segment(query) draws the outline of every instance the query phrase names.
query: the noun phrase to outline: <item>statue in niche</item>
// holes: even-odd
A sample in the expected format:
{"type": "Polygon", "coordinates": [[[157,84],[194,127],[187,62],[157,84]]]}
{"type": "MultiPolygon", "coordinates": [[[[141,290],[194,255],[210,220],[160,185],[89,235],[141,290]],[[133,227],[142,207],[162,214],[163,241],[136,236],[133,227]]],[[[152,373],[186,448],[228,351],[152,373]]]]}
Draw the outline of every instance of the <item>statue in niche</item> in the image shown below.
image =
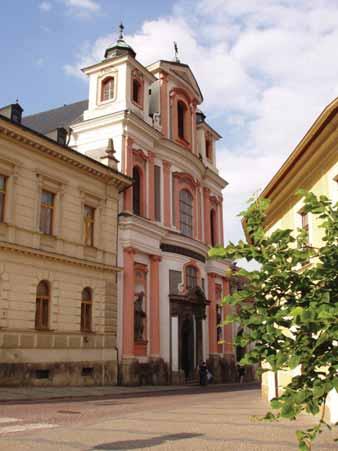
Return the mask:
{"type": "Polygon", "coordinates": [[[144,292],[142,291],[136,295],[137,297],[134,303],[134,337],[135,341],[140,341],[144,339],[144,324],[146,316],[146,314],[143,310],[143,306],[144,292]]]}

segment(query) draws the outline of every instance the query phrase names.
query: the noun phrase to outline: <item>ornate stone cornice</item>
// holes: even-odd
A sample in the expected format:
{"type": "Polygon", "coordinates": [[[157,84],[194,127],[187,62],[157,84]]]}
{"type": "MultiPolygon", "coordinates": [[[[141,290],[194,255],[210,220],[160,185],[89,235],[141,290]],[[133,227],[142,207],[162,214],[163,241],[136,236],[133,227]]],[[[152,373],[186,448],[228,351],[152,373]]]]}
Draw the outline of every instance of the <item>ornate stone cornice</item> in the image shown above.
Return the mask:
{"type": "Polygon", "coordinates": [[[147,155],[146,154],[142,149],[138,148],[139,149],[133,149],[133,155],[140,158],[145,161],[149,160],[149,156],[147,155]]]}
{"type": "Polygon", "coordinates": [[[0,134],[21,144],[28,146],[36,151],[39,151],[50,157],[63,162],[77,169],[87,173],[94,177],[101,179],[106,182],[112,182],[121,191],[130,184],[128,178],[117,171],[115,171],[88,157],[79,153],[71,148],[61,146],[47,137],[41,135],[34,131],[17,124],[7,123],[6,118],[0,118],[1,123],[0,128],[0,134]]]}
{"type": "Polygon", "coordinates": [[[43,260],[47,260],[51,261],[60,262],[71,265],[76,266],[84,267],[100,271],[109,272],[118,272],[122,270],[122,268],[114,266],[107,265],[102,263],[98,263],[83,259],[68,256],[40,250],[11,243],[0,241],[0,250],[11,252],[32,257],[36,257],[43,260]]]}
{"type": "Polygon", "coordinates": [[[173,175],[175,178],[182,182],[185,182],[189,184],[195,188],[198,186],[198,183],[191,174],[182,172],[174,172],[173,175]]]}
{"type": "Polygon", "coordinates": [[[161,256],[157,255],[150,255],[150,260],[154,262],[161,262],[162,258],[161,256]]]}
{"type": "Polygon", "coordinates": [[[213,194],[209,197],[211,203],[216,205],[220,205],[221,203],[219,196],[217,196],[213,194]]]}

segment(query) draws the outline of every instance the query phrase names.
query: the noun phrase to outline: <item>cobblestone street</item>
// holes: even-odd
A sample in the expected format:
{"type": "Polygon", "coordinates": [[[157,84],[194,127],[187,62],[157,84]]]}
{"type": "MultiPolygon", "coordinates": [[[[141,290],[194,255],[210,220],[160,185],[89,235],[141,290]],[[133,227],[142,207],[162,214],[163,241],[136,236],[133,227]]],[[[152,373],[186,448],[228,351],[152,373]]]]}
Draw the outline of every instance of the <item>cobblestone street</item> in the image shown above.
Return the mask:
{"type": "MultiPolygon", "coordinates": [[[[255,421],[250,417],[266,413],[266,404],[260,400],[260,390],[252,389],[215,392],[207,389],[204,393],[198,388],[193,392],[188,392],[154,393],[109,399],[61,401],[27,404],[29,403],[7,405],[0,408],[0,449],[4,451],[59,450],[87,450],[136,450],[140,449],[179,450],[279,450],[296,450],[295,430],[309,426],[313,420],[306,416],[296,423],[284,421],[277,424],[265,424],[255,421]]],[[[333,450],[337,447],[332,440],[333,436],[325,431],[313,450],[333,450]]]]}

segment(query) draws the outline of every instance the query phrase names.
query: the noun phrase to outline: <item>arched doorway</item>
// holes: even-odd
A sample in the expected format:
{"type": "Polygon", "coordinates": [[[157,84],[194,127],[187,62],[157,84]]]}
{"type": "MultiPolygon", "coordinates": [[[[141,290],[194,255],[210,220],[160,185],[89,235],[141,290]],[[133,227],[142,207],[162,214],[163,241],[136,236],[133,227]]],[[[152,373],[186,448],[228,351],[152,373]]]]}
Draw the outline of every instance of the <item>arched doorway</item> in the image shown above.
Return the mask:
{"type": "Polygon", "coordinates": [[[181,346],[181,350],[180,354],[181,358],[181,367],[184,372],[186,380],[193,375],[194,367],[194,331],[193,318],[189,316],[183,319],[181,326],[181,338],[180,342],[181,346]]]}

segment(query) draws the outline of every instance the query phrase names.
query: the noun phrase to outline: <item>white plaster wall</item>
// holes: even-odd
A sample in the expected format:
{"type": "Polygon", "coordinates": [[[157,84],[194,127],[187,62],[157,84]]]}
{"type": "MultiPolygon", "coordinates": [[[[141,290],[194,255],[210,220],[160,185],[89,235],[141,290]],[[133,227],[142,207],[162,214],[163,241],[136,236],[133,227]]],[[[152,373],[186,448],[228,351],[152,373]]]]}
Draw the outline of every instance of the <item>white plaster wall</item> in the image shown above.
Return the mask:
{"type": "Polygon", "coordinates": [[[172,330],[171,342],[172,344],[172,370],[174,371],[178,371],[179,369],[179,365],[178,356],[179,352],[178,347],[178,317],[173,317],[171,318],[172,330]]]}
{"type": "Polygon", "coordinates": [[[70,146],[79,152],[97,160],[103,163],[107,160],[101,160],[101,156],[105,156],[105,151],[107,147],[109,138],[112,138],[114,143],[114,147],[116,151],[115,158],[119,160],[118,169],[121,170],[123,142],[123,128],[122,121],[113,124],[106,121],[99,120],[92,123],[82,124],[80,126],[81,131],[78,131],[79,127],[74,127],[74,131],[71,137],[70,146]]]}
{"type": "Polygon", "coordinates": [[[111,66],[97,69],[97,71],[89,75],[89,107],[84,113],[84,120],[87,120],[124,110],[127,108],[126,99],[127,101],[127,62],[121,63],[117,66],[115,61],[111,66]],[[115,97],[110,101],[104,102],[100,102],[99,93],[99,86],[102,79],[107,76],[112,76],[115,80],[115,97]]]}
{"type": "Polygon", "coordinates": [[[328,396],[327,402],[327,406],[329,409],[330,414],[330,418],[329,419],[332,424],[334,424],[338,422],[338,395],[337,391],[335,389],[331,390],[328,396]]]}

